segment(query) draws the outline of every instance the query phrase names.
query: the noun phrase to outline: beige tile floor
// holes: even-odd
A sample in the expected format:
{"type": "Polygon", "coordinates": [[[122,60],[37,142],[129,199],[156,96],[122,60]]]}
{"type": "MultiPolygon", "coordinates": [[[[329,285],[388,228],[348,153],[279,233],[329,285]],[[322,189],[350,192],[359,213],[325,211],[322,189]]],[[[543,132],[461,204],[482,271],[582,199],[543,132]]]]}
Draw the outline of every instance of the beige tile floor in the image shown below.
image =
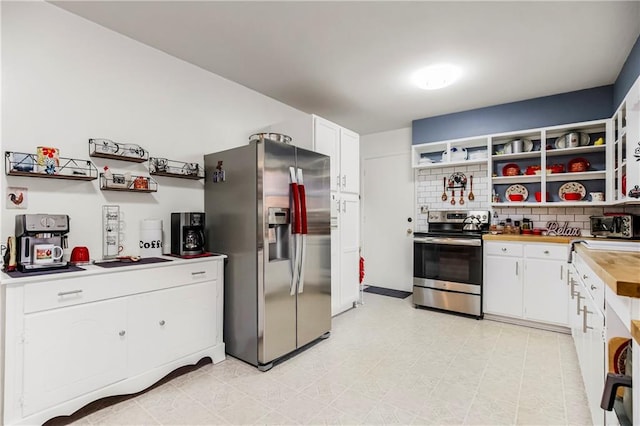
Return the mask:
{"type": "Polygon", "coordinates": [[[208,364],[167,381],[146,392],[73,420],[74,424],[119,425],[296,424],[366,424],[583,425],[592,424],[571,338],[567,335],[516,326],[485,320],[481,321],[414,308],[410,298],[404,300],[364,293],[364,305],[334,318],[331,337],[264,373],[231,357],[216,365],[208,364]]]}

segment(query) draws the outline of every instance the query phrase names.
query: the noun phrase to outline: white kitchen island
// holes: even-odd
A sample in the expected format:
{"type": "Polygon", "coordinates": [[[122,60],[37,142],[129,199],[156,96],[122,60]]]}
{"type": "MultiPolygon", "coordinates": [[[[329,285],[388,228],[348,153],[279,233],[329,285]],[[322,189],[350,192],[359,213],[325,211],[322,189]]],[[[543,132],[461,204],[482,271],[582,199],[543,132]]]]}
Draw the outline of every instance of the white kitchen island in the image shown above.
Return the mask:
{"type": "Polygon", "coordinates": [[[187,260],[163,256],[159,263],[135,264],[113,268],[88,265],[81,271],[13,278],[2,273],[0,288],[3,318],[2,325],[2,423],[7,425],[20,424],[40,424],[56,416],[69,415],[89,403],[107,396],[135,393],[145,389],[179,367],[194,364],[207,356],[214,364],[224,360],[223,323],[224,254],[187,260]]]}

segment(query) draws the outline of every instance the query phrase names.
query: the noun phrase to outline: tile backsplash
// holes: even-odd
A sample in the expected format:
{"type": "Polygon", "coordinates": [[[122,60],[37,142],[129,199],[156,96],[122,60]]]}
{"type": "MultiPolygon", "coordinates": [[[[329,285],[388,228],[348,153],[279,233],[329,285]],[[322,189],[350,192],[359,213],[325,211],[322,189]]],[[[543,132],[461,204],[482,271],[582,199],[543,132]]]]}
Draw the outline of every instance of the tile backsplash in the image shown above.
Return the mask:
{"type": "Polygon", "coordinates": [[[416,173],[416,232],[427,231],[427,215],[425,210],[496,210],[501,222],[508,218],[521,221],[523,217],[531,219],[534,227],[545,228],[548,221],[555,221],[563,224],[568,221],[568,227],[578,227],[582,229],[582,235],[589,235],[589,217],[607,212],[624,212],[636,214],[640,214],[640,206],[629,206],[595,207],[586,205],[573,207],[496,207],[492,209],[489,199],[489,182],[487,166],[483,164],[466,166],[418,169],[416,173]],[[450,205],[451,195],[451,190],[447,191],[447,200],[443,202],[441,198],[443,191],[443,178],[448,177],[455,172],[463,172],[468,178],[473,174],[473,185],[474,201],[468,201],[469,183],[465,192],[464,205],[457,204],[460,197],[460,190],[456,188],[455,205],[450,205]]]}

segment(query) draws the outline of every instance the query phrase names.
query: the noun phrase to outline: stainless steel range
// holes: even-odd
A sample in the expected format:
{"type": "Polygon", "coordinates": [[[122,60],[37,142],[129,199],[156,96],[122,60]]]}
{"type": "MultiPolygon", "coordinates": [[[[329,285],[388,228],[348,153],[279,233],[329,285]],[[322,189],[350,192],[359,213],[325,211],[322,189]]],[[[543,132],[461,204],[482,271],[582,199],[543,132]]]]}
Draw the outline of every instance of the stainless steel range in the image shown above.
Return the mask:
{"type": "Polygon", "coordinates": [[[488,228],[490,217],[490,211],[428,211],[428,232],[414,232],[414,261],[413,300],[415,307],[419,306],[474,316],[478,319],[483,318],[482,303],[483,259],[482,250],[482,235],[488,228]]]}

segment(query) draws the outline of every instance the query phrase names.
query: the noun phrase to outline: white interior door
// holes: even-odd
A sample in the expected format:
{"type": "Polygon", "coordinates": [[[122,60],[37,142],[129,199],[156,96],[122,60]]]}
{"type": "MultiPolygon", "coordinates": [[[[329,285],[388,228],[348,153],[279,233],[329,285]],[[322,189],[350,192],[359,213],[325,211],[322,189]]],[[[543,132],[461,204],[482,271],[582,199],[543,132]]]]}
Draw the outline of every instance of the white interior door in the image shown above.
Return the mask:
{"type": "Polygon", "coordinates": [[[413,240],[411,232],[414,228],[414,186],[413,179],[414,173],[411,167],[410,153],[404,153],[372,158],[365,158],[363,162],[363,178],[362,199],[363,213],[362,234],[363,250],[365,261],[365,273],[364,284],[399,290],[412,291],[413,262],[413,240]]]}

